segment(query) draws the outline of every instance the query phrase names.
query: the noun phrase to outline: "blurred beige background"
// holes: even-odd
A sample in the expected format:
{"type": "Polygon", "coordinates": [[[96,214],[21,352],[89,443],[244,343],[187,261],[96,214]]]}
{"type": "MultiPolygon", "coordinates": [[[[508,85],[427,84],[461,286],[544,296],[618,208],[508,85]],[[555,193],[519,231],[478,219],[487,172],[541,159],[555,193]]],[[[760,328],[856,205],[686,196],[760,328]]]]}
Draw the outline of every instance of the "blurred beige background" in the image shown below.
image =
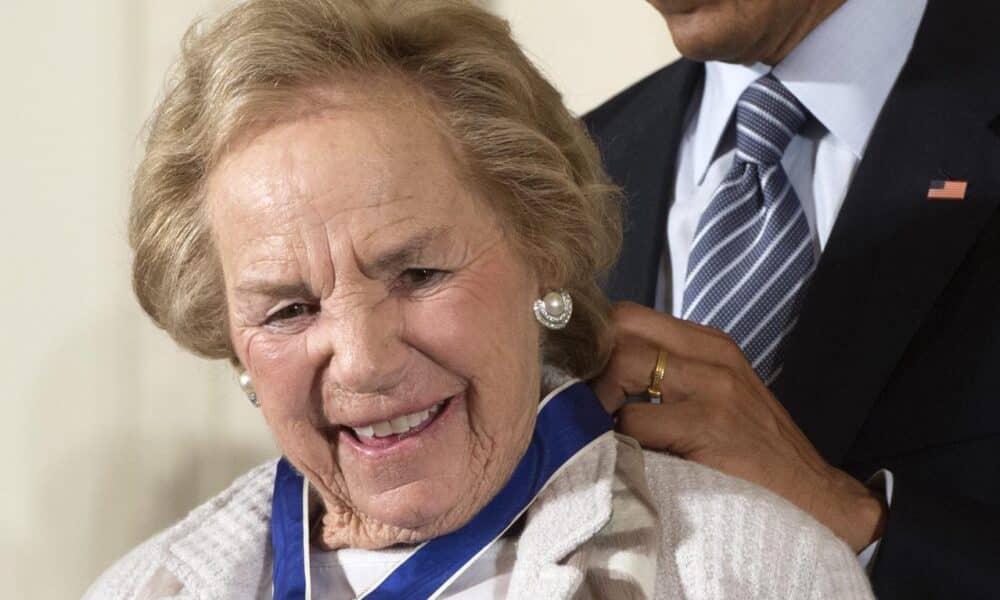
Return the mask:
{"type": "MultiPolygon", "coordinates": [[[[0,497],[0,575],[6,599],[78,598],[97,574],[125,551],[223,488],[235,475],[277,453],[260,418],[240,394],[227,364],[206,362],[180,351],[142,315],[130,292],[125,224],[129,180],[141,147],[141,131],[186,26],[198,15],[210,15],[230,3],[223,0],[3,0],[0,4],[0,119],[4,120],[0,139],[2,286],[3,343],[0,347],[0,375],[5,395],[0,430],[4,490],[0,497]]],[[[496,0],[485,4],[510,20],[516,36],[564,94],[570,107],[580,114],[676,56],[661,18],[641,0],[496,0]]]]}

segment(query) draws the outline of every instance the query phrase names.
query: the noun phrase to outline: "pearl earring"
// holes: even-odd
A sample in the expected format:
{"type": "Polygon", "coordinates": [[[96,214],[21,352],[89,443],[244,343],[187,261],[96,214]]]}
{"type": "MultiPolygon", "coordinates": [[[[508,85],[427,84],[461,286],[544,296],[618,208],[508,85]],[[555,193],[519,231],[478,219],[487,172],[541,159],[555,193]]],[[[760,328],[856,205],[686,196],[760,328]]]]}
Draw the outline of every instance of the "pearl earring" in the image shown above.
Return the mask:
{"type": "Polygon", "coordinates": [[[244,371],[240,371],[238,378],[239,385],[240,387],[246,395],[251,404],[256,407],[260,405],[255,391],[253,385],[252,380],[248,372],[244,371]]]}
{"type": "Polygon", "coordinates": [[[573,309],[571,296],[564,290],[564,289],[547,293],[544,297],[536,300],[533,305],[534,314],[539,323],[548,329],[557,330],[564,328],[569,322],[573,309]]]}

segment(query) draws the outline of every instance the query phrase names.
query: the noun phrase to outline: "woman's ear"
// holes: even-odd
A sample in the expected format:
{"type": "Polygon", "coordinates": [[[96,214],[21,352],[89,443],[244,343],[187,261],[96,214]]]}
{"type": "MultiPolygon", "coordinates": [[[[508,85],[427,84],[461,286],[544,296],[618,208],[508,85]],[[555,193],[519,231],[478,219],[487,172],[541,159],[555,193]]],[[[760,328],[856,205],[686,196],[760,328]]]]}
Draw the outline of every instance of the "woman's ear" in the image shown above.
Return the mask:
{"type": "Polygon", "coordinates": [[[567,286],[562,277],[559,277],[554,274],[544,273],[535,271],[535,279],[538,283],[536,297],[541,298],[551,292],[559,290],[567,286]]]}

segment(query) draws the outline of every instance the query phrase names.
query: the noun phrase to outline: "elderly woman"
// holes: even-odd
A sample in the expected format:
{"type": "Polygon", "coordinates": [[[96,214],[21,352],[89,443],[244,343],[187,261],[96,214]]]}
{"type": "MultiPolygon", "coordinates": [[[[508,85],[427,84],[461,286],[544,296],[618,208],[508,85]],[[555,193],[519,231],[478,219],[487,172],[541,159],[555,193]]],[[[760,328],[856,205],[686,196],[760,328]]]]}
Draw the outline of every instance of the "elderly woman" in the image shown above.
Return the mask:
{"type": "Polygon", "coordinates": [[[469,4],[443,0],[248,0],[203,29],[191,29],[168,93],[158,107],[135,186],[130,226],[136,292],[147,313],[181,345],[207,357],[232,360],[249,400],[259,407],[284,457],[255,469],[173,527],[140,546],[101,577],[88,598],[468,598],[869,597],[867,583],[850,551],[810,517],[762,489],[669,456],[642,452],[632,440],[614,435],[611,421],[582,380],[597,374],[609,357],[609,308],[594,280],[613,261],[620,236],[616,197],[584,132],[509,37],[506,24],[469,4]]]}

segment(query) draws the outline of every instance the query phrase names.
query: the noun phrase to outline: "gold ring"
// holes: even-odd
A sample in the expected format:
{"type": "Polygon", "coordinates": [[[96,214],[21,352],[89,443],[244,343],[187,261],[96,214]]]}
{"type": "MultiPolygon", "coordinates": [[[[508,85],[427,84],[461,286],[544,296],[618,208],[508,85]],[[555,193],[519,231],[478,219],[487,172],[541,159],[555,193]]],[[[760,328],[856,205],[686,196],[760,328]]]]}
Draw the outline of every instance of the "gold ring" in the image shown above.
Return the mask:
{"type": "Polygon", "coordinates": [[[660,386],[665,373],[666,361],[666,352],[661,349],[658,352],[656,364],[651,376],[651,380],[647,389],[647,393],[651,401],[657,401],[661,398],[662,394],[660,386]]]}

